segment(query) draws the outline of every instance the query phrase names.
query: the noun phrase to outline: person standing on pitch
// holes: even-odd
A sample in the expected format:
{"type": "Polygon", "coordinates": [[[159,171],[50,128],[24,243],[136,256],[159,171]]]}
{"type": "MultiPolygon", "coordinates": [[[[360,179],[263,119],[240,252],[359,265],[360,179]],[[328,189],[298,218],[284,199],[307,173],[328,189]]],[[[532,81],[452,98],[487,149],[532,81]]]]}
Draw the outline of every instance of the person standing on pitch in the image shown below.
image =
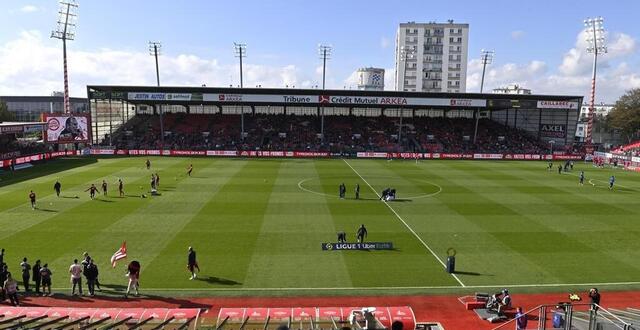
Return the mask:
{"type": "Polygon", "coordinates": [[[155,174],[152,174],[150,182],[151,188],[151,190],[152,192],[156,190],[155,182],[156,184],[155,174]]]}
{"type": "Polygon", "coordinates": [[[193,170],[193,166],[191,163],[187,169],[187,173],[190,178],[193,170]]]}
{"type": "Polygon", "coordinates": [[[36,294],[40,294],[41,280],[41,276],[40,272],[41,266],[41,261],[37,259],[32,269],[32,279],[35,284],[35,292],[36,294]]]}
{"type": "Polygon", "coordinates": [[[138,296],[139,292],[138,293],[139,281],[139,276],[141,267],[139,262],[134,260],[129,263],[128,267],[128,271],[126,275],[129,279],[127,290],[125,296],[125,298],[127,298],[132,288],[133,289],[135,290],[135,295],[138,296]]]}
{"type": "Polygon", "coordinates": [[[75,294],[76,286],[78,287],[78,291],[80,296],[82,296],[82,283],[81,276],[83,269],[82,271],[82,266],[78,264],[78,260],[74,258],[73,264],[70,266],[69,271],[72,284],[72,296],[73,296],[77,295],[75,294]]]}
{"type": "Polygon", "coordinates": [[[613,174],[609,179],[609,190],[613,190],[614,185],[615,181],[615,177],[613,174]]]}
{"type": "Polygon", "coordinates": [[[581,171],[579,175],[579,184],[582,186],[584,183],[584,171],[581,171]]]}
{"type": "Polygon", "coordinates": [[[98,276],[98,270],[94,263],[92,259],[88,259],[88,263],[83,272],[85,277],[87,281],[87,285],[89,293],[89,296],[94,296],[95,292],[95,286],[96,280],[98,276]]]}
{"type": "Polygon", "coordinates": [[[42,281],[42,286],[43,296],[47,296],[47,290],[50,297],[52,295],[51,290],[51,279],[52,273],[49,269],[47,264],[46,262],[42,268],[40,268],[40,273],[42,281]]]}
{"type": "Polygon", "coordinates": [[[196,259],[196,253],[191,246],[188,249],[188,263],[187,267],[190,272],[191,272],[191,277],[188,279],[192,280],[194,279],[198,276],[197,275],[195,271],[197,269],[200,273],[200,269],[196,259]]]}
{"type": "Polygon", "coordinates": [[[357,231],[357,242],[359,243],[363,243],[365,238],[367,237],[367,230],[364,225],[363,223],[357,231]]]}
{"type": "Polygon", "coordinates": [[[107,196],[108,185],[106,181],[107,180],[103,180],[102,184],[103,196],[107,196]]]}
{"type": "Polygon", "coordinates": [[[56,181],[53,188],[54,188],[54,189],[56,193],[57,197],[60,197],[61,187],[61,183],[58,181],[56,181]]]}
{"type": "Polygon", "coordinates": [[[119,178],[118,181],[119,196],[122,197],[124,197],[125,193],[124,195],[123,183],[122,179],[119,178]]]}
{"type": "Polygon", "coordinates": [[[358,183],[357,183],[355,187],[355,199],[359,199],[360,195],[360,187],[358,183]]]}
{"type": "Polygon", "coordinates": [[[344,183],[341,183],[339,187],[339,197],[340,199],[344,199],[345,198],[346,190],[346,185],[345,187],[344,183]]]}
{"type": "Polygon", "coordinates": [[[146,166],[147,170],[149,170],[151,166],[151,163],[149,159],[147,159],[146,162],[146,166]]]}
{"type": "Polygon", "coordinates": [[[155,176],[155,183],[156,189],[160,189],[159,188],[160,179],[158,174],[156,171],[155,176]]]}
{"type": "Polygon", "coordinates": [[[29,196],[29,197],[31,204],[32,210],[35,210],[37,208],[36,205],[36,194],[31,189],[29,196]]]}
{"type": "Polygon", "coordinates": [[[31,276],[30,277],[31,266],[27,261],[27,257],[24,257],[23,260],[20,265],[22,274],[23,284],[26,292],[30,291],[29,287],[29,283],[31,276]]]}
{"type": "Polygon", "coordinates": [[[87,268],[91,262],[95,266],[96,276],[95,281],[94,283],[96,288],[100,291],[101,291],[100,285],[98,277],[99,273],[98,272],[98,268],[93,259],[89,256],[88,252],[85,251],[83,254],[83,260],[81,263],[84,272],[86,277],[87,268]]]}

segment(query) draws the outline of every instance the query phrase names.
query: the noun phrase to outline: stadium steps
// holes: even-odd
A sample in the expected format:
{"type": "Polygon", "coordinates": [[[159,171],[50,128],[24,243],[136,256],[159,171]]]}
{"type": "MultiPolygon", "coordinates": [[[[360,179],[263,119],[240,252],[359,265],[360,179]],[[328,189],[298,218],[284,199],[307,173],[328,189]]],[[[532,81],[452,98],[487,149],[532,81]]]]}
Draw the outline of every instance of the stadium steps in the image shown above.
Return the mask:
{"type": "Polygon", "coordinates": [[[608,309],[608,311],[628,323],[636,325],[640,324],[640,310],[635,309],[635,312],[632,308],[628,308],[624,310],[616,309],[610,308],[612,309],[608,309]]]}
{"type": "MultiPolygon", "coordinates": [[[[589,313],[580,311],[581,312],[573,312],[573,320],[572,324],[576,329],[581,330],[589,330],[588,326],[589,324],[589,313]]],[[[608,317],[601,313],[599,313],[598,316],[599,319],[605,319],[610,321],[597,321],[596,329],[601,330],[618,330],[622,329],[614,323],[611,317],[608,317]]],[[[610,312],[615,315],[611,310],[610,312]]]]}

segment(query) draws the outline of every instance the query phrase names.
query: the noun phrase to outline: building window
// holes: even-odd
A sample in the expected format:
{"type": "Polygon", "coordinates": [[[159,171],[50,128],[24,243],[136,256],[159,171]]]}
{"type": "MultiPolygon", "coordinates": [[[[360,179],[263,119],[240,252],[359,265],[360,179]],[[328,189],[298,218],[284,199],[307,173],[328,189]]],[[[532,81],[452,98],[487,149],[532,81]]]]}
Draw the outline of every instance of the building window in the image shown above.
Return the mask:
{"type": "Polygon", "coordinates": [[[454,29],[450,29],[450,33],[454,34],[452,33],[454,33],[454,29]]]}
{"type": "Polygon", "coordinates": [[[452,37],[450,37],[449,40],[449,42],[452,42],[450,43],[454,42],[454,38],[452,37]]]}
{"type": "Polygon", "coordinates": [[[462,29],[458,29],[458,33],[461,34],[462,33],[462,29]]]}

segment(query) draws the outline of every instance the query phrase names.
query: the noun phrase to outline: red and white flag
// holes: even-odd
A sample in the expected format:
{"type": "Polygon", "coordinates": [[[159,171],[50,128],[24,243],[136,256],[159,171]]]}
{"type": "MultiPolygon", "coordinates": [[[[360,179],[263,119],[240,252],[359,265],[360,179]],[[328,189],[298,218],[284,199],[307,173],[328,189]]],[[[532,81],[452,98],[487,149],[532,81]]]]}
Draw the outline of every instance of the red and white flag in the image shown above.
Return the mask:
{"type": "Polygon", "coordinates": [[[125,240],[122,244],[122,246],[115,252],[111,258],[111,263],[113,268],[115,268],[118,260],[125,259],[127,256],[126,242],[125,240]]]}

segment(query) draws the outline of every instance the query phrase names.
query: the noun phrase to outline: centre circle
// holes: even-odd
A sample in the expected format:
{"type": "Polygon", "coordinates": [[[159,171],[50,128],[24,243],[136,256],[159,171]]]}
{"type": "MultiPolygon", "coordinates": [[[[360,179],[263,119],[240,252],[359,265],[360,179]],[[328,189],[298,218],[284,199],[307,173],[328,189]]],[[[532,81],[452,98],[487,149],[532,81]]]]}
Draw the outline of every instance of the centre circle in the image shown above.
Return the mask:
{"type": "MultiPolygon", "coordinates": [[[[329,176],[321,178],[317,177],[304,179],[298,182],[298,188],[303,191],[321,196],[332,197],[337,197],[339,194],[328,194],[322,191],[318,186],[322,186],[320,180],[326,180],[331,181],[336,187],[336,191],[339,184],[344,181],[340,181],[345,178],[341,176],[329,176]]],[[[428,185],[432,187],[433,192],[422,194],[416,194],[408,196],[400,195],[400,198],[405,199],[418,199],[432,197],[442,192],[442,187],[435,183],[421,179],[410,179],[387,176],[368,176],[367,179],[385,179],[404,180],[414,184],[419,183],[428,185]]],[[[364,189],[371,189],[366,182],[360,185],[361,192],[364,189]]],[[[402,194],[402,190],[397,188],[399,194],[402,194]]],[[[348,182],[345,179],[344,182],[348,182]]]]}

